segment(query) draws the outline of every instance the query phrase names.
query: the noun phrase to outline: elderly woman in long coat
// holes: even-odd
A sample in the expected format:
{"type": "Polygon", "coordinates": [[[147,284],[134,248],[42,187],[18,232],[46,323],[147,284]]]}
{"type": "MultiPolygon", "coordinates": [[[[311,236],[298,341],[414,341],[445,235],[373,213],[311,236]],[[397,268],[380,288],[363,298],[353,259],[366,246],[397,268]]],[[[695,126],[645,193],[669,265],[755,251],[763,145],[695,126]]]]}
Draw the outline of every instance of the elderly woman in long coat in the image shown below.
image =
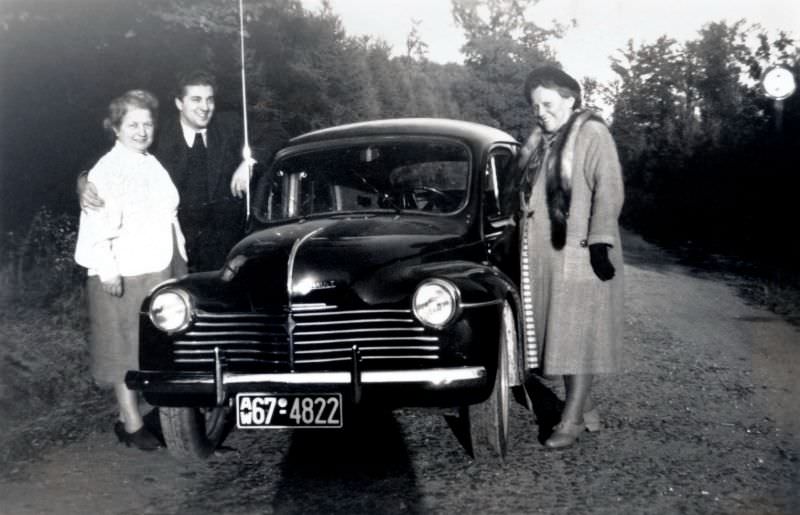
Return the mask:
{"type": "Polygon", "coordinates": [[[523,210],[523,268],[524,289],[528,290],[532,298],[543,373],[548,376],[564,375],[566,399],[560,422],[544,444],[551,449],[570,446],[585,429],[599,430],[599,417],[589,398],[593,375],[618,371],[622,339],[623,265],[618,219],[624,198],[622,175],[615,144],[604,122],[590,111],[581,110],[580,86],[571,76],[553,66],[543,66],[532,71],[527,78],[524,91],[526,100],[532,105],[537,124],[520,153],[520,164],[524,170],[520,191],[523,210]]]}

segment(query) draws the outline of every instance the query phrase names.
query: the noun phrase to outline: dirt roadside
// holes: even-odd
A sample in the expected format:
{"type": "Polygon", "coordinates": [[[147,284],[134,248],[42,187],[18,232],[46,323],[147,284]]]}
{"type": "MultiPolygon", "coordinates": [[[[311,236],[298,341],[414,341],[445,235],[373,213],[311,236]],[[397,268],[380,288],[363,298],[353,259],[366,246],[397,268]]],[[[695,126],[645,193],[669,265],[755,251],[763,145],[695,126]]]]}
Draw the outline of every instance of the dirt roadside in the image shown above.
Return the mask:
{"type": "Polygon", "coordinates": [[[787,432],[800,435],[800,366],[800,334],[796,326],[790,325],[780,316],[752,305],[750,301],[736,294],[740,289],[740,279],[726,274],[725,280],[719,275],[683,266],[674,258],[635,235],[627,234],[626,239],[626,306],[631,314],[638,314],[639,320],[653,327],[666,328],[679,339],[698,343],[711,351],[723,349],[727,352],[741,352],[741,359],[749,360],[753,385],[760,385],[759,403],[766,406],[770,417],[777,422],[777,427],[787,432]]]}
{"type": "MultiPolygon", "coordinates": [[[[736,286],[695,272],[633,235],[626,235],[627,373],[599,380],[595,391],[605,415],[606,431],[584,437],[576,447],[559,453],[542,451],[533,417],[516,405],[513,411],[511,452],[505,467],[470,461],[440,416],[403,410],[385,419],[374,419],[365,430],[349,434],[289,432],[235,432],[227,439],[228,448],[200,467],[177,464],[164,450],[148,455],[116,444],[111,433],[111,413],[92,404],[85,428],[42,445],[35,460],[6,462],[0,475],[0,510],[1,514],[270,513],[697,513],[778,514],[800,513],[800,343],[798,330],[770,312],[750,305],[736,294],[736,286]]],[[[545,392],[560,394],[560,384],[542,379],[545,392]]],[[[59,433],[36,433],[38,439],[59,433]]]]}

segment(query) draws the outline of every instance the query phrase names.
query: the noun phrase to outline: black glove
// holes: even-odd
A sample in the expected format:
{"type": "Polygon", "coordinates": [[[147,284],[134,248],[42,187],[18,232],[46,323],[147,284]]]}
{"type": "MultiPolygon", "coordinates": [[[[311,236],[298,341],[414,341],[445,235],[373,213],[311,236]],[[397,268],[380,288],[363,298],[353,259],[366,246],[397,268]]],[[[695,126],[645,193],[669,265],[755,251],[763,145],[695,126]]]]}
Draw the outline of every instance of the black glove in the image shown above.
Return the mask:
{"type": "Polygon", "coordinates": [[[589,244],[590,261],[594,272],[601,281],[606,281],[612,279],[615,274],[615,269],[608,256],[608,250],[611,246],[603,243],[589,244]]]}

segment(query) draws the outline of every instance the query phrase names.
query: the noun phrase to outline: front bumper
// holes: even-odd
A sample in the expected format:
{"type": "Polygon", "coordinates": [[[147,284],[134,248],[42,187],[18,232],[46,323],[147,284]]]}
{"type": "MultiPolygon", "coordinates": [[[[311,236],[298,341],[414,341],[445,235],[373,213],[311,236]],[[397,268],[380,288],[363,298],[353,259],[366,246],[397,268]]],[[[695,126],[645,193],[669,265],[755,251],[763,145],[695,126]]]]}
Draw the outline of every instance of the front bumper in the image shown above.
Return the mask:
{"type": "Polygon", "coordinates": [[[460,367],[411,370],[330,372],[278,373],[235,373],[217,367],[215,373],[144,371],[129,371],[126,376],[126,385],[132,389],[142,391],[146,400],[157,406],[202,406],[223,405],[237,393],[250,392],[289,393],[340,392],[355,404],[375,404],[388,407],[413,406],[458,406],[480,402],[488,396],[490,383],[485,367],[460,367]]]}

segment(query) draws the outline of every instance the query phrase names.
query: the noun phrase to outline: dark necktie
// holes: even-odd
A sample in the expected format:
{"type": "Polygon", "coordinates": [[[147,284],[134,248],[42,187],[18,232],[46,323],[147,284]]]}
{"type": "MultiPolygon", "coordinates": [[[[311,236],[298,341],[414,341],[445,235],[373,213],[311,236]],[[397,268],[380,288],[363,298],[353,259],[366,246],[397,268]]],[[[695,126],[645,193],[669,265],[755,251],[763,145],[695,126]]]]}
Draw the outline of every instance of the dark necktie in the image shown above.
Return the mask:
{"type": "Polygon", "coordinates": [[[190,173],[194,174],[196,166],[205,171],[207,169],[207,162],[206,149],[202,134],[200,132],[196,132],[193,142],[189,152],[189,157],[193,168],[190,168],[190,173]]]}
{"type": "Polygon", "coordinates": [[[191,206],[195,206],[208,200],[207,184],[208,178],[208,168],[206,148],[201,133],[196,132],[192,147],[188,150],[187,168],[183,174],[184,184],[185,203],[191,206]]]}
{"type": "Polygon", "coordinates": [[[202,148],[203,153],[205,150],[205,145],[203,140],[202,133],[196,131],[192,147],[193,151],[201,150],[202,148]]]}
{"type": "Polygon", "coordinates": [[[206,148],[201,133],[197,132],[194,138],[193,145],[188,148],[185,169],[181,175],[181,183],[179,187],[180,199],[179,215],[181,224],[185,232],[192,233],[195,227],[201,227],[207,223],[206,218],[209,210],[208,177],[208,168],[206,148]]]}

